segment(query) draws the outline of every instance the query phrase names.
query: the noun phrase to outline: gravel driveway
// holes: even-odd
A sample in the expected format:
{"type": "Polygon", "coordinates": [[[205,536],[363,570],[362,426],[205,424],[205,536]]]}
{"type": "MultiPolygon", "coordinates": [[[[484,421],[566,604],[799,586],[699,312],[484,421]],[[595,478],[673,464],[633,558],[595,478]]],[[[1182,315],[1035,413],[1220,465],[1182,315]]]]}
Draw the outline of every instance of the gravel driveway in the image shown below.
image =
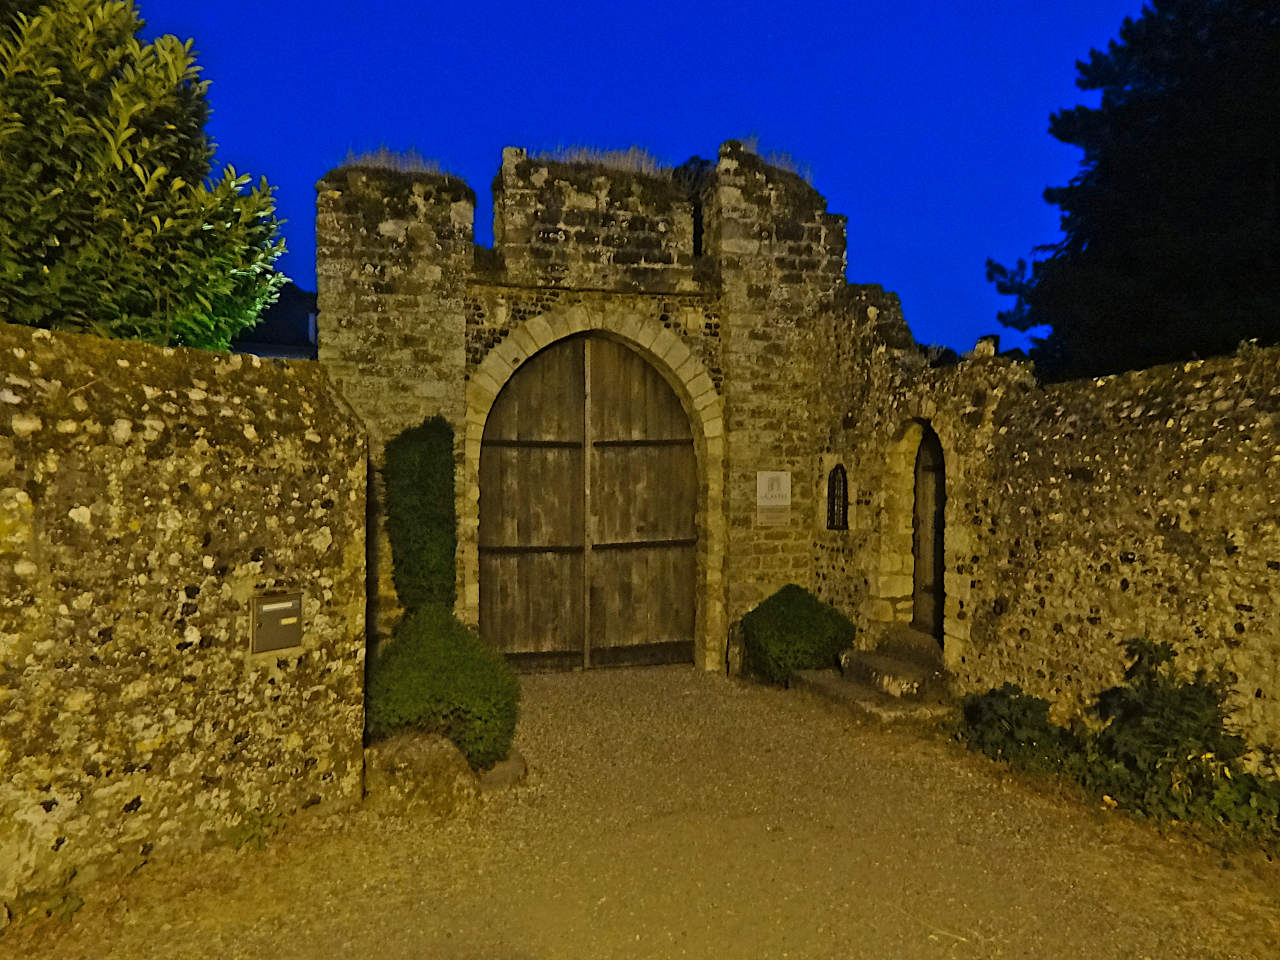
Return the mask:
{"type": "Polygon", "coordinates": [[[121,886],[114,902],[83,907],[72,926],[27,927],[0,939],[0,955],[28,958],[251,958],[255,960],[310,958],[545,960],[552,958],[993,958],[1280,958],[1280,869],[1259,856],[1226,855],[1013,781],[983,758],[969,755],[927,730],[862,723],[803,695],[742,684],[685,668],[654,668],[526,677],[519,743],[532,768],[528,782],[449,822],[416,822],[361,813],[299,820],[261,852],[216,850],[181,864],[152,864],[121,886]]]}

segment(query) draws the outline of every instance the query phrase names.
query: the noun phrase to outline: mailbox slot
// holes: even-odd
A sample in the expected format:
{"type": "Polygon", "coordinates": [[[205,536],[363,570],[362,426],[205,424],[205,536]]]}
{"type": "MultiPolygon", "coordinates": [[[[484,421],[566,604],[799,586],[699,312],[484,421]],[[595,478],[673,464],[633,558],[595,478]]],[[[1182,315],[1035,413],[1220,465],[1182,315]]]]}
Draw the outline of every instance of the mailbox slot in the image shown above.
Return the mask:
{"type": "Polygon", "coordinates": [[[264,653],[302,645],[302,592],[298,592],[280,593],[253,597],[251,604],[251,653],[264,653]]]}

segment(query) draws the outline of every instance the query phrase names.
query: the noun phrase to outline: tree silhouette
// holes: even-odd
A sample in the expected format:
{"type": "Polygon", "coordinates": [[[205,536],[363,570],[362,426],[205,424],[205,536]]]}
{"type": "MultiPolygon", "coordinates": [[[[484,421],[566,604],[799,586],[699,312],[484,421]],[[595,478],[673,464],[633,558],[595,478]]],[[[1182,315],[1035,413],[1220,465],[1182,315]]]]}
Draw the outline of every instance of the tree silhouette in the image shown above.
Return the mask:
{"type": "Polygon", "coordinates": [[[1067,186],[1046,188],[1044,200],[1061,208],[1062,241],[1035,249],[1045,258],[1009,268],[987,260],[987,276],[1001,293],[1018,297],[1013,308],[998,315],[1003,324],[1022,330],[1047,323],[1053,330],[1031,350],[1041,374],[1054,379],[1105,374],[1164,362],[1230,352],[1244,339],[1280,343],[1280,4],[1273,0],[1152,0],[1137,19],[1125,18],[1118,38],[1077,64],[1079,88],[1102,92],[1099,107],[1077,106],[1051,115],[1049,134],[1084,151],[1080,170],[1067,186]]]}

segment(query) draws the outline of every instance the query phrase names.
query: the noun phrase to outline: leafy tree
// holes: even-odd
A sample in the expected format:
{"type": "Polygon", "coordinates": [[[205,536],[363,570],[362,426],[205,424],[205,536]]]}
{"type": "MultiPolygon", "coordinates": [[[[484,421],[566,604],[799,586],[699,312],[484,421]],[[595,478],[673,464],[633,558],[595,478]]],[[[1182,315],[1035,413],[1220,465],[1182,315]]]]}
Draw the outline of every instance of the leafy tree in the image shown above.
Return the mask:
{"type": "Polygon", "coordinates": [[[1047,188],[1044,199],[1061,208],[1062,241],[1036,250],[1049,255],[1029,266],[1022,260],[1012,269],[987,260],[987,276],[1002,294],[1017,295],[1015,307],[998,315],[1002,323],[1020,330],[1047,323],[1053,331],[1031,351],[1043,374],[1058,378],[1103,374],[1170,361],[1229,352],[1246,339],[1280,343],[1280,5],[1274,0],[1151,0],[1137,19],[1125,18],[1117,40],[1077,64],[1079,88],[1102,91],[1099,107],[1076,106],[1051,115],[1049,134],[1084,151],[1080,170],[1067,186],[1047,188]]]}
{"type": "Polygon", "coordinates": [[[286,280],[272,266],[284,249],[278,238],[272,191],[265,181],[246,192],[247,179],[228,167],[219,180],[209,177],[214,147],[205,135],[207,82],[200,80],[190,43],[166,35],[147,45],[137,38],[143,25],[131,0],[0,0],[0,320],[175,345],[225,349],[235,334],[252,325],[286,280]]]}

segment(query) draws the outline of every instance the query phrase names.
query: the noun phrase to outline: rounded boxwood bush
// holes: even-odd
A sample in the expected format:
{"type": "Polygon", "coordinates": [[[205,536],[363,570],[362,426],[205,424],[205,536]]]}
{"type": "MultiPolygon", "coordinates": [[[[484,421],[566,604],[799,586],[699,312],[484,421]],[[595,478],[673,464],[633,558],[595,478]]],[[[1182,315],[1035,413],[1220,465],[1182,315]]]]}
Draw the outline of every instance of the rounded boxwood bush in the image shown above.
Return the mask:
{"type": "Polygon", "coordinates": [[[409,729],[439,734],[454,742],[474,769],[487,768],[508,755],[515,730],[520,689],[517,675],[501,654],[484,643],[442,604],[427,604],[404,617],[390,642],[373,660],[367,677],[366,726],[370,737],[376,739],[409,729]]]}
{"type": "Polygon", "coordinates": [[[769,683],[787,685],[796,670],[833,667],[840,653],[853,644],[855,633],[854,625],[840,612],[797,585],[787,584],[748,613],[742,619],[744,670],[769,683]]]}

